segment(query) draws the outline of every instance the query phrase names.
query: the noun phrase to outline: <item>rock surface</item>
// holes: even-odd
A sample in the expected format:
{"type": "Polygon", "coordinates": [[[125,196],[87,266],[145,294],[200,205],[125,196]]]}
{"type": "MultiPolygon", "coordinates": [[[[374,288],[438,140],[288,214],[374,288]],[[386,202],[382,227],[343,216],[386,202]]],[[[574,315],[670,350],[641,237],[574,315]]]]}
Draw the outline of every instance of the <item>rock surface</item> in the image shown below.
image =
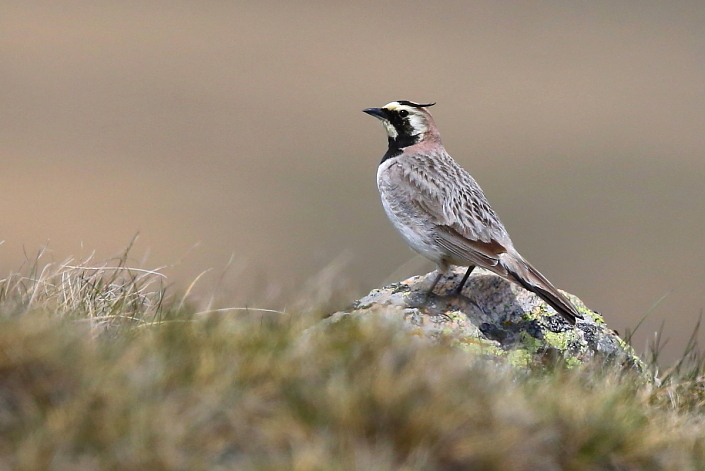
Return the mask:
{"type": "Polygon", "coordinates": [[[590,310],[575,296],[565,293],[585,317],[573,327],[536,295],[485,270],[476,269],[466,283],[461,295],[449,294],[461,279],[465,268],[457,267],[439,282],[432,297],[427,296],[426,292],[437,272],[414,277],[373,291],[353,304],[351,310],[334,314],[328,321],[334,322],[344,316],[362,316],[376,314],[401,319],[407,328],[425,337],[436,338],[445,337],[459,347],[490,356],[507,358],[512,364],[525,366],[553,359],[563,359],[568,366],[574,366],[593,359],[615,362],[644,371],[644,365],[632,349],[613,331],[608,328],[599,313],[590,310]]]}

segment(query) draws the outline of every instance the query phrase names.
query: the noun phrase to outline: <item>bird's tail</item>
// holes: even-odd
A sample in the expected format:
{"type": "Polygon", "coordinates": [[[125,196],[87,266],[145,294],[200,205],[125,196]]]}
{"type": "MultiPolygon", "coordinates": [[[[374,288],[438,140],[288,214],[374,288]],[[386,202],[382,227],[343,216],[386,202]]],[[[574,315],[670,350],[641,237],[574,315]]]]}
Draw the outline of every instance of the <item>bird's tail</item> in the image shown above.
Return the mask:
{"type": "Polygon", "coordinates": [[[583,317],[572,303],[560,292],[537,270],[533,266],[517,253],[511,253],[507,252],[500,256],[499,264],[507,271],[508,277],[526,289],[536,294],[561,315],[571,324],[575,325],[576,319],[582,319],[583,317]]]}

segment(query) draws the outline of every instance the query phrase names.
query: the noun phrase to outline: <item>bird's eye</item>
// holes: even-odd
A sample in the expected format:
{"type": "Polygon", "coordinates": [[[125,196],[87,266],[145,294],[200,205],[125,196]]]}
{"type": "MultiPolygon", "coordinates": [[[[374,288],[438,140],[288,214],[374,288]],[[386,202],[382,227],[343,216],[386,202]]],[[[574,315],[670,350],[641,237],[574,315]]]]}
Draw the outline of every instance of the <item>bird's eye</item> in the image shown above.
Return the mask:
{"type": "Polygon", "coordinates": [[[406,110],[401,110],[400,109],[399,114],[401,117],[405,117],[409,115],[409,112],[406,110]]]}

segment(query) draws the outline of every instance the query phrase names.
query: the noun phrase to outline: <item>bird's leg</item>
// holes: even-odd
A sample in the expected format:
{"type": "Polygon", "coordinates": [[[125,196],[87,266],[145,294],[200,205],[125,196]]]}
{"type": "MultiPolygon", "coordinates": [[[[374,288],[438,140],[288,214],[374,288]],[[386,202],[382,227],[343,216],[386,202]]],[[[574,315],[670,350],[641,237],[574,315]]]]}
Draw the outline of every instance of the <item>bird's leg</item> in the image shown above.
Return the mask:
{"type": "Polygon", "coordinates": [[[442,272],[440,269],[438,274],[432,283],[430,288],[427,293],[428,296],[433,296],[433,291],[440,280],[444,274],[443,270],[442,272]]]}
{"type": "Polygon", "coordinates": [[[453,293],[457,295],[461,294],[463,288],[470,275],[475,268],[475,266],[471,265],[470,265],[467,270],[459,284],[456,287],[453,292],[453,293]]]}

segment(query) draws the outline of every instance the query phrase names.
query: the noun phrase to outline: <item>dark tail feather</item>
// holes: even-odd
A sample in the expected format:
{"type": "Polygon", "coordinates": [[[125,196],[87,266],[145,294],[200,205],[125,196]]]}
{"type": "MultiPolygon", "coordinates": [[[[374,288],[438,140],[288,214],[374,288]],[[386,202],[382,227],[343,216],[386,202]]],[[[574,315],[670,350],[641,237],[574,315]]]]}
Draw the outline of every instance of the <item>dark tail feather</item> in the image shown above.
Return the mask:
{"type": "Polygon", "coordinates": [[[583,317],[571,302],[561,293],[537,270],[519,255],[513,255],[506,253],[500,257],[500,263],[507,271],[510,278],[526,289],[536,294],[561,315],[572,325],[576,324],[576,319],[582,319],[583,317]]]}

